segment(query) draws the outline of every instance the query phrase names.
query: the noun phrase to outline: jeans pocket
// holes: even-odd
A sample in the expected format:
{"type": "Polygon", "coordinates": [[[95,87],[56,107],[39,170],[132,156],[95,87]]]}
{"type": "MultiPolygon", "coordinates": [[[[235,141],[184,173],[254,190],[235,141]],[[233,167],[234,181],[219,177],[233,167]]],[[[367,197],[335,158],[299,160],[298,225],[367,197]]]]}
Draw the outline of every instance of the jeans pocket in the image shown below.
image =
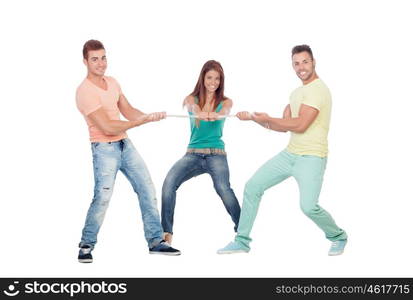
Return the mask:
{"type": "Polygon", "coordinates": [[[313,171],[314,176],[321,178],[325,175],[324,174],[326,167],[326,157],[322,157],[313,155],[301,155],[301,159],[303,160],[305,168],[309,168],[313,170],[312,173],[313,171]]]}
{"type": "Polygon", "coordinates": [[[106,153],[113,153],[115,150],[115,145],[112,143],[100,142],[96,142],[95,145],[93,145],[95,151],[106,153]]]}

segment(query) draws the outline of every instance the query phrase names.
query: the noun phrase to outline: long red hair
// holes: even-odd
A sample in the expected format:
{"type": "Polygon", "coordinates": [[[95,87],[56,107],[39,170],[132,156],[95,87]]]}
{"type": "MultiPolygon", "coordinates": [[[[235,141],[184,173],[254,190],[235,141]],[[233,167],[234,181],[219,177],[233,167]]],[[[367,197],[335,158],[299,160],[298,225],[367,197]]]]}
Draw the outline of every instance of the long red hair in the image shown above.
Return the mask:
{"type": "Polygon", "coordinates": [[[224,81],[225,77],[224,74],[223,69],[220,63],[214,60],[208,60],[203,66],[199,76],[198,81],[193,91],[190,95],[198,98],[199,101],[198,104],[201,109],[204,107],[206,100],[206,89],[204,85],[204,79],[207,72],[211,70],[214,70],[219,73],[220,77],[220,82],[219,87],[215,90],[214,104],[213,108],[216,109],[220,102],[228,98],[224,94],[224,81]]]}

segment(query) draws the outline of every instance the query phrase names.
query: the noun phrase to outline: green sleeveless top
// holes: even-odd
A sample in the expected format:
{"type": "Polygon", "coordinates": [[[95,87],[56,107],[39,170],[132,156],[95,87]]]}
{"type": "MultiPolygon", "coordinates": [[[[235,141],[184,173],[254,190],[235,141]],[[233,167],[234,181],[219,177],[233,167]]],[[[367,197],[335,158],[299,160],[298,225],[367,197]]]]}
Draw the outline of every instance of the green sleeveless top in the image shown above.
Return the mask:
{"type": "MultiPolygon", "coordinates": [[[[214,121],[206,121],[200,120],[200,124],[199,127],[196,127],[196,118],[190,118],[190,124],[191,134],[189,143],[188,148],[212,148],[223,149],[225,148],[225,144],[221,138],[222,137],[225,118],[214,121]]],[[[219,112],[222,108],[223,102],[220,102],[215,111],[215,112],[219,112]]],[[[195,97],[195,103],[198,103],[198,99],[199,98],[195,97]]],[[[188,113],[192,116],[194,114],[191,112],[188,113]]]]}

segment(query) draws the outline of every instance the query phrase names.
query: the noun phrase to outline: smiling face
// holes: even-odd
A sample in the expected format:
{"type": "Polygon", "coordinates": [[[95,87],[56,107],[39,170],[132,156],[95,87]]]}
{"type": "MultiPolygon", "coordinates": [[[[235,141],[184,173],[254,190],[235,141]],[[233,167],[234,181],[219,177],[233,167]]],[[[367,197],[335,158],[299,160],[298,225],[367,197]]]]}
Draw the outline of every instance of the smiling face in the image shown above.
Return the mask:
{"type": "Polygon", "coordinates": [[[99,49],[101,50],[92,50],[88,51],[88,58],[84,59],[84,63],[87,67],[89,75],[90,74],[96,76],[103,76],[105,73],[107,67],[106,54],[105,50],[103,49],[99,49]]]}
{"type": "Polygon", "coordinates": [[[208,94],[209,93],[215,93],[215,91],[219,88],[220,84],[220,75],[217,71],[212,69],[207,72],[204,77],[204,86],[208,94]]]}
{"type": "Polygon", "coordinates": [[[308,83],[317,78],[317,76],[315,70],[315,60],[312,59],[310,53],[306,52],[308,51],[302,51],[304,52],[297,53],[292,56],[292,63],[294,70],[299,78],[301,79],[304,84],[308,83]]]}

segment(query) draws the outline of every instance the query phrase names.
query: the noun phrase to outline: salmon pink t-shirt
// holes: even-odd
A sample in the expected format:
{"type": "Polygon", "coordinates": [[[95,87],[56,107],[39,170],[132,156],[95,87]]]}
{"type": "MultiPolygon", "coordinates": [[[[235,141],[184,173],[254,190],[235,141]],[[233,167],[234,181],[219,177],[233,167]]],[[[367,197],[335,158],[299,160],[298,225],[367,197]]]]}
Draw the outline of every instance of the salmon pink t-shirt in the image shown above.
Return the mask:
{"type": "Polygon", "coordinates": [[[89,131],[90,141],[93,142],[112,142],[127,138],[126,133],[118,135],[105,135],[92,121],[88,116],[89,115],[100,108],[103,108],[110,120],[120,120],[120,112],[118,106],[119,97],[122,93],[120,86],[116,80],[112,77],[104,76],[103,78],[107,84],[107,90],[102,89],[93,83],[87,78],[85,78],[78,88],[76,94],[76,103],[79,110],[83,115],[87,123],[89,131]]]}

